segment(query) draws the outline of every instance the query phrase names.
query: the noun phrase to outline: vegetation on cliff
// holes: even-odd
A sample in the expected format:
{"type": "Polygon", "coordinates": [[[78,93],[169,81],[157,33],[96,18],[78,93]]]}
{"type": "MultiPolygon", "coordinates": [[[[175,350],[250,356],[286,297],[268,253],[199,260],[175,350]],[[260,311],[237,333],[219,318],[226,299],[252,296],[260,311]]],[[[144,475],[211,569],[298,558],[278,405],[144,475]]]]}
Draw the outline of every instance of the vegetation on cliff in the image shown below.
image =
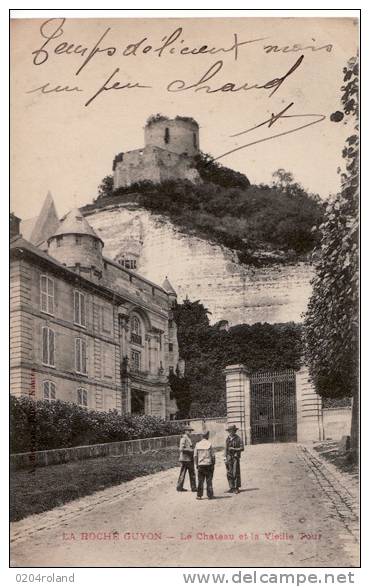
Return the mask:
{"type": "Polygon", "coordinates": [[[225,378],[222,370],[229,364],[244,363],[252,372],[268,370],[299,369],[302,352],[301,326],[295,323],[277,324],[258,323],[253,325],[239,325],[232,327],[227,331],[220,329],[218,323],[210,327],[207,309],[198,301],[192,302],[187,299],[181,304],[177,304],[174,310],[174,317],[177,325],[180,356],[186,360],[185,379],[174,376],[169,381],[180,411],[179,417],[187,417],[226,416],[225,378]]]}
{"type": "Polygon", "coordinates": [[[157,185],[147,181],[114,190],[111,176],[105,177],[99,187],[97,206],[127,198],[129,194],[142,206],[150,211],[167,217],[184,232],[230,248],[237,251],[240,262],[248,264],[261,265],[278,261],[294,261],[310,252],[318,241],[318,233],[312,232],[312,227],[321,223],[323,208],[318,196],[309,194],[284,170],[277,170],[273,185],[250,185],[248,179],[241,174],[211,161],[207,155],[199,155],[195,162],[204,183],[194,184],[189,181],[168,181],[157,185]]]}

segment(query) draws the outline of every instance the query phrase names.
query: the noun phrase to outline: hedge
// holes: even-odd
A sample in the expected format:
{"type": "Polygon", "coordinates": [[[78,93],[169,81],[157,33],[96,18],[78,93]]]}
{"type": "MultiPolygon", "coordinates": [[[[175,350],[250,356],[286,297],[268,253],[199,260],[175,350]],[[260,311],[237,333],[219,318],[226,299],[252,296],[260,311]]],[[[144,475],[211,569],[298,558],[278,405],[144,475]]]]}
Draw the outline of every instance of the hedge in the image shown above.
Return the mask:
{"type": "Polygon", "coordinates": [[[26,452],[118,441],[173,435],[181,433],[181,424],[173,421],[166,421],[153,416],[120,415],[117,411],[106,412],[88,411],[74,404],[63,402],[59,400],[52,402],[41,400],[36,401],[28,397],[18,397],[10,396],[10,453],[26,452]]]}

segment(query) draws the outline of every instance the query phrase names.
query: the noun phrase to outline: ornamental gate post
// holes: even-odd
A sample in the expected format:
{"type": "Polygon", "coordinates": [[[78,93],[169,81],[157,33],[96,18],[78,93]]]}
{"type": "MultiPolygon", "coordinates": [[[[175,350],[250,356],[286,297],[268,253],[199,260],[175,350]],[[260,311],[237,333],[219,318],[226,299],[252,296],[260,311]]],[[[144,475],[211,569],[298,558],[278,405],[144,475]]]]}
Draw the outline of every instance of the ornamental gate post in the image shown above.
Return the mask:
{"type": "Polygon", "coordinates": [[[226,378],[226,392],[227,414],[227,423],[236,425],[239,430],[239,434],[247,444],[251,444],[250,401],[250,380],[247,368],[241,364],[227,366],[224,370],[226,378]]]}

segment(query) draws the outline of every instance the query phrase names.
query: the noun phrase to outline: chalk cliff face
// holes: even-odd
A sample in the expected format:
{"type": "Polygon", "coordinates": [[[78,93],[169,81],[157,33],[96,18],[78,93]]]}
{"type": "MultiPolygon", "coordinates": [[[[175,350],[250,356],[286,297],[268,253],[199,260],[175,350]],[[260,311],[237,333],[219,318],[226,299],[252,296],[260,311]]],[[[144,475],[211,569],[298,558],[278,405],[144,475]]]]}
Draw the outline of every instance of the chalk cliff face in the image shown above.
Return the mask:
{"type": "Polygon", "coordinates": [[[187,296],[192,300],[200,300],[212,313],[209,320],[214,323],[221,319],[227,319],[230,324],[264,322],[274,323],[292,321],[301,322],[311,291],[310,281],[313,271],[309,264],[303,263],[288,265],[278,264],[261,268],[243,266],[239,264],[235,253],[221,246],[209,243],[196,237],[183,234],[166,218],[154,215],[148,211],[141,208],[135,203],[127,203],[86,212],[88,221],[104,242],[104,255],[113,259],[122,259],[131,247],[136,247],[138,256],[137,272],[157,283],[162,283],[166,275],[177,292],[179,303],[187,296]]]}

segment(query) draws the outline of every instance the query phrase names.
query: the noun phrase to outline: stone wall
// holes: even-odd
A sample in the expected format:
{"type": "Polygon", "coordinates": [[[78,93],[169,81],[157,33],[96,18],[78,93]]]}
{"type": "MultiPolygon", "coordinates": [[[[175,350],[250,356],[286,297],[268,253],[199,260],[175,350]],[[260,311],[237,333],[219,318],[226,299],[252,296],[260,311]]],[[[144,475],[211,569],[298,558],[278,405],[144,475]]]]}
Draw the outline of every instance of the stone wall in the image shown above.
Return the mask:
{"type": "Polygon", "coordinates": [[[121,161],[117,162],[114,171],[114,189],[121,187],[126,187],[138,182],[145,181],[150,181],[154,183],[159,183],[169,180],[182,180],[187,179],[191,181],[195,181],[199,180],[199,174],[192,166],[192,159],[189,157],[151,146],[140,149],[124,153],[121,161]]]}
{"type": "Polygon", "coordinates": [[[161,120],[145,126],[145,146],[156,146],[169,151],[180,154],[186,153],[190,156],[197,154],[199,150],[199,128],[197,124],[191,121],[177,120],[161,120]],[[165,129],[168,129],[167,134],[165,129]]]}
{"type": "Polygon", "coordinates": [[[181,422],[185,424],[189,424],[193,429],[193,434],[198,435],[202,434],[204,430],[209,431],[209,439],[212,444],[214,448],[219,448],[224,447],[227,434],[225,428],[227,419],[220,417],[218,418],[213,418],[178,420],[177,423],[181,422]]]}
{"type": "Polygon", "coordinates": [[[312,381],[309,376],[308,368],[302,367],[296,374],[296,387],[297,409],[297,442],[303,442],[319,440],[323,440],[323,424],[322,401],[320,397],[316,392],[312,381]]]}
{"type": "Polygon", "coordinates": [[[345,407],[341,408],[329,408],[323,409],[323,419],[324,439],[340,440],[344,436],[349,436],[351,429],[351,421],[352,411],[351,407],[345,407]]]}
{"type": "Polygon", "coordinates": [[[123,456],[147,452],[152,450],[154,451],[177,447],[179,445],[180,435],[170,436],[99,444],[49,450],[14,454],[10,454],[10,466],[14,469],[21,469],[30,467],[54,465],[66,463],[72,461],[77,461],[107,456],[111,455],[118,456],[123,456]]]}
{"type": "Polygon", "coordinates": [[[265,322],[273,323],[302,320],[301,314],[305,311],[311,291],[310,280],[313,274],[312,267],[307,263],[298,263],[289,265],[277,264],[261,268],[243,266],[239,264],[235,253],[223,247],[180,232],[165,218],[151,214],[134,203],[127,203],[87,212],[87,219],[105,243],[104,254],[112,258],[117,258],[124,253],[124,240],[130,237],[130,231],[135,234],[139,223],[141,232],[140,256],[138,262],[138,272],[157,283],[162,283],[166,274],[176,291],[180,302],[187,296],[192,300],[200,300],[212,313],[209,320],[213,323],[226,317],[230,324],[265,322]]]}

